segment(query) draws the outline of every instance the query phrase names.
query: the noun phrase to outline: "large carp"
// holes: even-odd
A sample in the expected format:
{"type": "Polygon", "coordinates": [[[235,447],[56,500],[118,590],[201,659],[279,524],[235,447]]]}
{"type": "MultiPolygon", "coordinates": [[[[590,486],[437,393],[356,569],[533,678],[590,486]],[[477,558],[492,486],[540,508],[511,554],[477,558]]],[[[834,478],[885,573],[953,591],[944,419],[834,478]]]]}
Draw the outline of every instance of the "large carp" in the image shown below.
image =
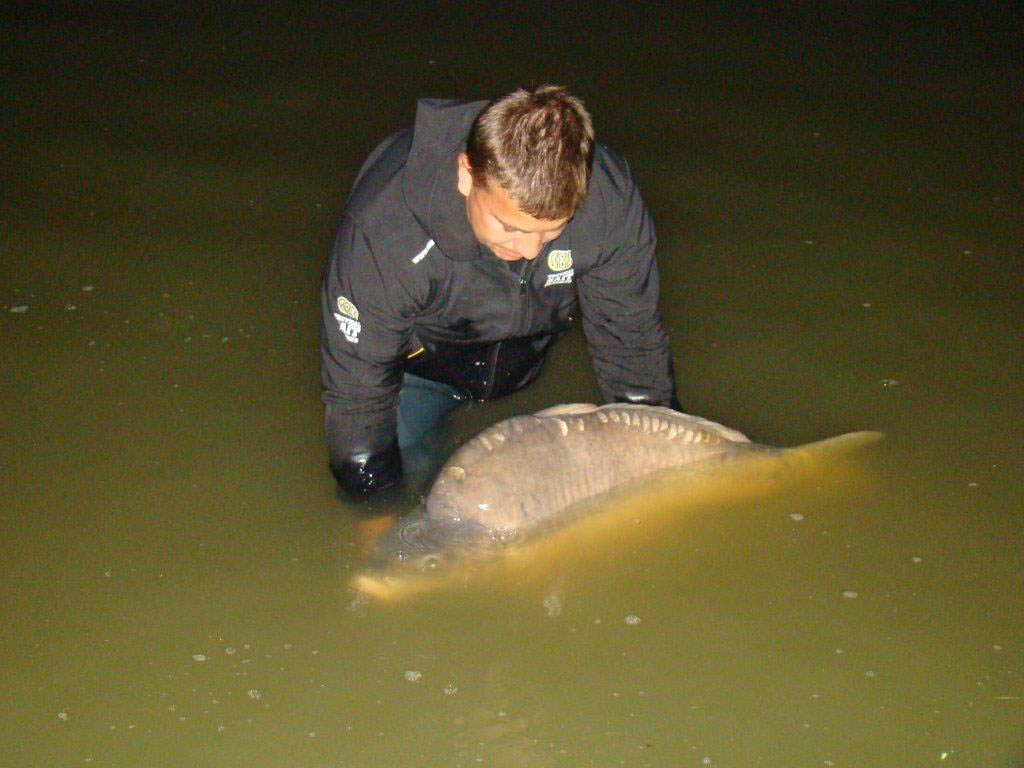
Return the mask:
{"type": "Polygon", "coordinates": [[[750,461],[774,459],[772,473],[797,466],[808,456],[828,455],[880,439],[878,432],[856,432],[795,448],[777,448],[751,442],[744,434],[714,422],[661,407],[627,404],[568,404],[505,420],[479,433],[456,451],[441,469],[419,510],[404,518],[377,542],[364,569],[354,578],[354,587],[370,597],[389,599],[434,588],[455,566],[485,562],[506,555],[591,516],[607,514],[609,508],[592,502],[618,490],[634,492],[669,475],[676,489],[732,471],[750,461]]]}

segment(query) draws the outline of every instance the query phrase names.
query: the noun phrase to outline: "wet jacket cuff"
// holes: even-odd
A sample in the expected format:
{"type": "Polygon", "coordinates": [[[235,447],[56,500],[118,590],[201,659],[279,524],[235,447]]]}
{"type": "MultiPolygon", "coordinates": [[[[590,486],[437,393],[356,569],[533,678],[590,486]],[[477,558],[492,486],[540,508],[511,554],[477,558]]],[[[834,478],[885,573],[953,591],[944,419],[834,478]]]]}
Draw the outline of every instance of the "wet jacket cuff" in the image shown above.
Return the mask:
{"type": "Polygon", "coordinates": [[[351,496],[358,498],[396,483],[402,475],[402,465],[397,440],[382,451],[356,451],[343,456],[331,457],[331,470],[338,482],[341,490],[351,496]]]}

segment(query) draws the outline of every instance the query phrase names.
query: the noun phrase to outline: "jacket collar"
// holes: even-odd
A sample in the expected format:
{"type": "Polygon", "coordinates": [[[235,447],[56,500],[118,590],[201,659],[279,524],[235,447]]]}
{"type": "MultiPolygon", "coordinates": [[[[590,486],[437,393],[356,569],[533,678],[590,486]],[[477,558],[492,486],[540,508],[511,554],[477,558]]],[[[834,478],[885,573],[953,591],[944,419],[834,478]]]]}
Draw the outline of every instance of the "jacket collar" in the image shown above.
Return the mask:
{"type": "Polygon", "coordinates": [[[473,121],[486,102],[464,102],[436,99],[423,99],[418,102],[412,142],[403,179],[403,190],[407,205],[442,253],[454,260],[471,260],[479,257],[481,248],[469,224],[465,199],[457,188],[457,157],[465,148],[465,141],[473,121]]]}

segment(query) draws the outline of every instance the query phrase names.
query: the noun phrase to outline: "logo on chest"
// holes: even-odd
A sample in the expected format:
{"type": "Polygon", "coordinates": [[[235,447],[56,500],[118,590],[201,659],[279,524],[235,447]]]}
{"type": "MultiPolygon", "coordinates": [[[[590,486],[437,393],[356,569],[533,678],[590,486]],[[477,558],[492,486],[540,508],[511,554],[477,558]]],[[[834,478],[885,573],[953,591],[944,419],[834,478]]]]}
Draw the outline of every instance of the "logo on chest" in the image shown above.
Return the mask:
{"type": "Polygon", "coordinates": [[[339,329],[348,341],[352,343],[358,343],[358,337],[361,330],[361,324],[358,320],[359,314],[358,310],[352,302],[343,296],[339,296],[336,303],[339,311],[333,314],[334,317],[339,324],[339,329]]]}
{"type": "Polygon", "coordinates": [[[551,250],[547,257],[547,263],[548,267],[551,272],[548,276],[546,281],[544,287],[567,284],[571,283],[573,279],[574,271],[572,267],[573,262],[571,250],[559,250],[551,250]]]}

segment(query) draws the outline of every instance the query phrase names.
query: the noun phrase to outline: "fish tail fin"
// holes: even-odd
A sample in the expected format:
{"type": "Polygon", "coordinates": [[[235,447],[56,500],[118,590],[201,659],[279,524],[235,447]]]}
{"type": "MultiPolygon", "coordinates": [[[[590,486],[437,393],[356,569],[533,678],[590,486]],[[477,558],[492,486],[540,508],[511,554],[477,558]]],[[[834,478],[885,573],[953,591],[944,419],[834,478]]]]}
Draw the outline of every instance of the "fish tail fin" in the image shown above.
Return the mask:
{"type": "Polygon", "coordinates": [[[756,445],[753,453],[749,454],[752,462],[740,464],[745,482],[753,486],[755,478],[763,480],[767,488],[783,487],[790,483],[812,480],[816,483],[825,482],[839,482],[863,475],[861,462],[856,460],[858,454],[868,446],[878,443],[884,436],[880,431],[857,431],[797,446],[784,448],[756,445]]]}
{"type": "Polygon", "coordinates": [[[884,438],[884,433],[877,431],[856,431],[817,441],[796,447],[791,450],[799,453],[817,457],[828,457],[846,455],[857,451],[867,446],[875,444],[884,438]]]}
{"type": "Polygon", "coordinates": [[[833,462],[841,462],[852,457],[864,449],[881,441],[885,437],[881,431],[856,431],[781,450],[788,464],[812,468],[833,462]]]}

